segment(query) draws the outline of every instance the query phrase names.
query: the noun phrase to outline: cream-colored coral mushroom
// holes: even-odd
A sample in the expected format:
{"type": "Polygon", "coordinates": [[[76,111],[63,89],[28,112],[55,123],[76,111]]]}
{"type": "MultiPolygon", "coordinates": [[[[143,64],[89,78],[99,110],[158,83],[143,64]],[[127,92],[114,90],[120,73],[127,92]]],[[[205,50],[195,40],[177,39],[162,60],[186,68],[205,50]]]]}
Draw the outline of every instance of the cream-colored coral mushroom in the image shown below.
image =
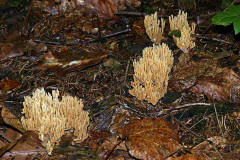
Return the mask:
{"type": "Polygon", "coordinates": [[[171,50],[170,50],[166,44],[161,44],[163,45],[153,45],[153,47],[148,47],[143,50],[143,57],[139,59],[139,61],[134,60],[136,61],[133,62],[134,70],[134,80],[131,84],[133,88],[133,89],[129,90],[130,94],[136,97],[140,100],[146,100],[154,105],[157,103],[160,98],[162,98],[167,91],[168,81],[169,78],[168,75],[171,70],[173,63],[173,58],[171,50]]]}
{"type": "Polygon", "coordinates": [[[39,132],[39,138],[42,142],[49,154],[51,154],[54,147],[60,140],[60,138],[64,135],[66,130],[75,129],[74,134],[77,138],[78,142],[80,142],[87,138],[87,129],[89,122],[88,112],[83,110],[83,104],[81,98],[79,101],[76,97],[68,96],[62,96],[62,100],[59,100],[59,91],[57,90],[52,91],[52,94],[46,93],[44,89],[42,88],[37,90],[33,93],[32,97],[28,96],[24,97],[24,101],[23,104],[24,108],[22,112],[24,115],[21,119],[23,126],[26,130],[31,130],[39,132]]]}
{"type": "Polygon", "coordinates": [[[188,24],[187,17],[187,13],[183,12],[184,11],[179,11],[178,15],[175,18],[172,14],[169,18],[170,28],[171,31],[175,30],[179,30],[181,32],[181,36],[180,38],[176,37],[174,37],[174,41],[175,40],[177,45],[184,53],[188,53],[194,46],[195,48],[195,42],[193,42],[193,37],[192,39],[191,35],[194,34],[196,25],[194,22],[190,28],[190,25],[188,24]]]}
{"type": "Polygon", "coordinates": [[[157,12],[155,12],[155,14],[150,15],[146,15],[144,20],[144,24],[145,28],[147,34],[151,40],[153,42],[157,44],[160,44],[163,38],[163,34],[165,26],[165,22],[164,19],[161,18],[161,28],[160,26],[160,22],[157,15],[157,12]]]}
{"type": "Polygon", "coordinates": [[[184,12],[180,10],[179,11],[178,15],[174,17],[173,15],[169,16],[169,20],[170,28],[171,32],[173,30],[182,30],[184,27],[189,26],[187,19],[187,13],[184,12]]]}
{"type": "Polygon", "coordinates": [[[195,43],[193,40],[192,42],[191,33],[195,28],[195,25],[193,25],[191,30],[190,31],[188,27],[184,27],[181,32],[181,37],[174,37],[174,38],[176,42],[176,44],[178,47],[179,48],[185,53],[188,53],[191,49],[195,47],[195,43]]]}

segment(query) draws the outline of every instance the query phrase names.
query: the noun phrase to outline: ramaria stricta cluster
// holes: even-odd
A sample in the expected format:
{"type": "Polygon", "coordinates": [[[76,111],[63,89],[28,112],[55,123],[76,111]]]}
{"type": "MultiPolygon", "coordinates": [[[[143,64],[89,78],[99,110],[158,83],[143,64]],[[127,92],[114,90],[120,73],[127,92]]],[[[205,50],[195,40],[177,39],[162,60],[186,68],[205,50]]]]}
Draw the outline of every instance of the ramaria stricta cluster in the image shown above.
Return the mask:
{"type": "Polygon", "coordinates": [[[151,40],[153,42],[157,44],[160,44],[163,38],[163,34],[165,26],[165,22],[163,18],[161,18],[161,28],[160,26],[160,22],[157,15],[157,12],[155,12],[155,14],[150,15],[146,15],[144,20],[144,24],[146,31],[147,34],[151,40]]]}
{"type": "Polygon", "coordinates": [[[26,130],[31,130],[39,132],[39,137],[43,144],[46,148],[49,154],[51,154],[54,147],[59,142],[60,138],[64,135],[66,130],[74,129],[74,134],[77,138],[78,142],[80,142],[87,138],[88,134],[87,133],[87,129],[89,122],[88,112],[83,110],[83,104],[81,98],[80,100],[75,97],[69,96],[62,96],[61,100],[59,100],[59,91],[57,90],[52,91],[52,95],[45,92],[43,88],[37,90],[33,93],[32,97],[28,96],[23,99],[25,99],[23,103],[24,107],[23,112],[24,116],[21,119],[23,126],[26,130]]]}
{"type": "Polygon", "coordinates": [[[174,18],[172,14],[169,18],[170,28],[171,31],[175,30],[179,30],[181,32],[181,36],[179,37],[174,37],[176,44],[184,53],[188,53],[194,46],[195,48],[195,43],[192,39],[191,35],[194,34],[196,25],[194,22],[190,28],[190,25],[188,24],[187,17],[187,13],[182,12],[184,11],[179,11],[178,15],[175,17],[174,18]]]}
{"type": "MultiPolygon", "coordinates": [[[[143,57],[138,61],[135,60],[133,63],[134,69],[134,80],[131,84],[133,88],[128,92],[140,100],[146,100],[154,105],[158,102],[159,99],[163,97],[167,90],[169,76],[168,76],[171,70],[173,63],[173,57],[171,51],[166,44],[159,45],[163,39],[163,35],[165,24],[164,19],[161,19],[161,28],[160,26],[160,22],[158,19],[157,12],[154,14],[145,17],[144,22],[145,29],[147,34],[151,40],[154,44],[153,47],[148,47],[143,50],[143,57]]],[[[173,37],[177,45],[184,53],[188,53],[190,49],[191,49],[196,45],[192,40],[191,34],[194,34],[195,30],[195,23],[190,27],[187,20],[187,13],[180,11],[177,17],[170,16],[169,19],[170,27],[171,31],[178,30],[182,33],[180,37],[173,37]]]]}
{"type": "Polygon", "coordinates": [[[161,44],[163,45],[153,45],[153,47],[148,47],[143,50],[143,57],[139,59],[139,61],[134,60],[136,61],[133,62],[134,70],[134,81],[130,84],[132,84],[133,89],[128,92],[140,100],[146,100],[154,105],[157,103],[160,98],[162,98],[167,91],[168,81],[168,75],[171,70],[173,63],[173,58],[171,50],[170,50],[166,44],[161,44]]]}

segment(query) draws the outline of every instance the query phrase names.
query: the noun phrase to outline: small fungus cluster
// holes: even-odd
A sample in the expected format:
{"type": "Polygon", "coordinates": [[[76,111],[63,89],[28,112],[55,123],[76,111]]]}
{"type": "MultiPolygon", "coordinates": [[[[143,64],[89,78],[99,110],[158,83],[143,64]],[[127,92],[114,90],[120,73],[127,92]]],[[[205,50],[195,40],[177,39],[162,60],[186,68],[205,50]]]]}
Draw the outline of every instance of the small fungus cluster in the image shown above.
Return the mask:
{"type": "Polygon", "coordinates": [[[155,12],[155,14],[150,15],[146,15],[144,20],[144,24],[146,31],[147,34],[151,40],[153,42],[157,44],[160,44],[163,38],[163,34],[165,26],[165,21],[162,17],[161,20],[161,27],[158,26],[160,26],[160,22],[157,15],[157,12],[155,12]]]}
{"type": "Polygon", "coordinates": [[[42,88],[35,91],[32,96],[26,96],[23,103],[24,107],[22,112],[24,115],[21,119],[23,126],[26,130],[31,130],[39,132],[39,137],[43,144],[46,148],[49,154],[51,154],[54,147],[59,142],[61,137],[65,134],[65,131],[69,130],[74,129],[74,134],[77,138],[76,140],[80,142],[87,138],[88,134],[87,133],[87,129],[89,122],[88,112],[83,110],[83,104],[81,98],[79,101],[76,97],[68,96],[62,96],[62,100],[59,100],[59,91],[57,90],[52,91],[52,95],[48,93],[42,88]]]}
{"type": "Polygon", "coordinates": [[[181,36],[179,37],[174,37],[175,42],[176,40],[176,44],[184,53],[188,53],[194,46],[195,48],[195,43],[192,39],[191,35],[193,35],[195,31],[196,24],[194,23],[192,23],[191,28],[189,24],[188,25],[187,17],[187,13],[182,12],[184,11],[179,11],[178,15],[175,18],[172,14],[169,18],[170,28],[171,31],[175,30],[179,30],[181,32],[181,36]]]}

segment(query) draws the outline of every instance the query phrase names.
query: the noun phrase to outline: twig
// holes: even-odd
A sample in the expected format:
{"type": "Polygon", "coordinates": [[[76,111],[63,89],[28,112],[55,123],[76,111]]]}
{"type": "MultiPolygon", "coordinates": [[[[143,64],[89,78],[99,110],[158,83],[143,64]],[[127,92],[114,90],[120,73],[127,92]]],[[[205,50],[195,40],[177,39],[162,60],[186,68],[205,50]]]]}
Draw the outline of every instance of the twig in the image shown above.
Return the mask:
{"type": "Polygon", "coordinates": [[[203,39],[215,41],[227,44],[233,44],[231,42],[220,39],[207,37],[197,34],[193,36],[200,39],[203,39]]]}
{"type": "Polygon", "coordinates": [[[126,69],[124,79],[124,87],[126,84],[127,74],[128,72],[130,61],[129,59],[126,69]]]}
{"type": "Polygon", "coordinates": [[[139,16],[145,16],[146,14],[147,13],[137,12],[124,11],[120,11],[120,12],[114,14],[117,15],[126,15],[139,16]]]}
{"type": "Polygon", "coordinates": [[[41,43],[53,45],[57,45],[72,46],[79,46],[89,43],[97,42],[98,41],[102,41],[100,40],[104,39],[120,35],[120,34],[124,34],[130,32],[131,30],[132,29],[128,28],[127,29],[117,32],[104,36],[100,38],[90,40],[82,42],[68,43],[63,42],[47,41],[38,40],[34,40],[34,42],[39,43],[41,43]]]}
{"type": "Polygon", "coordinates": [[[120,106],[126,109],[130,110],[137,114],[141,117],[144,118],[144,117],[148,117],[149,116],[145,113],[141,112],[137,110],[132,107],[130,107],[126,104],[119,101],[118,103],[122,105],[120,106]]]}
{"type": "Polygon", "coordinates": [[[191,104],[186,104],[182,105],[169,109],[163,110],[158,113],[157,117],[160,117],[168,114],[174,111],[183,109],[194,106],[209,106],[213,104],[209,103],[189,103],[191,104]]]}
{"type": "MultiPolygon", "coordinates": [[[[148,15],[146,13],[138,12],[125,11],[121,11],[115,14],[116,15],[123,15],[136,16],[143,16],[148,15]]],[[[158,15],[158,18],[168,18],[168,16],[162,15],[158,15]]]]}
{"type": "Polygon", "coordinates": [[[221,127],[219,118],[215,104],[212,106],[214,106],[214,110],[216,115],[217,123],[218,121],[218,126],[220,130],[222,135],[223,135],[222,127],[221,127]]]}

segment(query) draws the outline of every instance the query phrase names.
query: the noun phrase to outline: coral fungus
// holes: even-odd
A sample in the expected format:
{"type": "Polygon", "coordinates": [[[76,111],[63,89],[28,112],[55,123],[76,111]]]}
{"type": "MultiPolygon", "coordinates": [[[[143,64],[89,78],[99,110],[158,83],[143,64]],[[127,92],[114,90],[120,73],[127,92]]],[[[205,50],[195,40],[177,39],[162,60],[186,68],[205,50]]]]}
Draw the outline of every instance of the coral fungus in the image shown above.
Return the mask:
{"type": "Polygon", "coordinates": [[[143,56],[139,61],[135,61],[133,62],[134,70],[134,80],[131,84],[133,88],[133,89],[129,91],[129,93],[141,100],[146,100],[154,105],[157,103],[160,98],[164,96],[164,95],[167,91],[168,81],[169,78],[168,75],[171,70],[173,63],[173,58],[171,50],[170,50],[166,44],[161,44],[163,45],[155,45],[152,47],[148,47],[143,50],[143,56]]]}
{"type": "Polygon", "coordinates": [[[22,112],[24,115],[21,119],[23,126],[26,130],[31,130],[39,132],[39,137],[43,144],[46,148],[49,154],[51,154],[54,147],[59,141],[64,134],[66,130],[75,129],[74,134],[80,142],[87,138],[87,129],[89,122],[88,112],[83,110],[83,104],[81,98],[79,101],[76,97],[68,96],[62,96],[62,100],[59,100],[59,91],[57,90],[52,91],[52,95],[45,92],[43,88],[37,90],[33,93],[32,97],[28,96],[23,99],[25,99],[23,103],[24,107],[22,112]]]}

